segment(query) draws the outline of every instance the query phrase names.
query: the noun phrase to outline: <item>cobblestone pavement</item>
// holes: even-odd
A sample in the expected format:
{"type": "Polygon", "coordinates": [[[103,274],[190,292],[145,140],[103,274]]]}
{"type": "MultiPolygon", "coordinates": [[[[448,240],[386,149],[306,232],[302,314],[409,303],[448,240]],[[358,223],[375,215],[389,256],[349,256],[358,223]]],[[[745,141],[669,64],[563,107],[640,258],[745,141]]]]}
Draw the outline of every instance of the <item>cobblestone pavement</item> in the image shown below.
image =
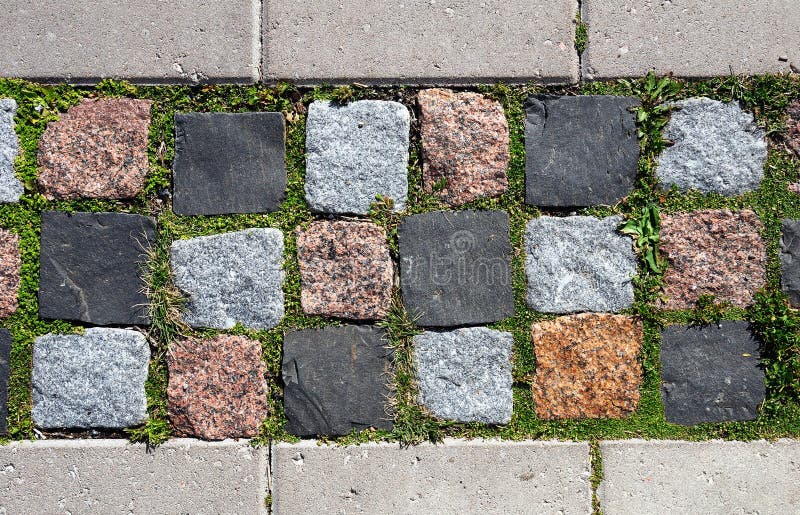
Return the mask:
{"type": "Polygon", "coordinates": [[[438,3],[210,1],[97,5],[71,0],[54,8],[15,1],[0,27],[0,108],[0,513],[800,513],[800,311],[800,13],[789,0],[764,0],[743,8],[719,0],[685,8],[674,2],[619,1],[438,3]]]}

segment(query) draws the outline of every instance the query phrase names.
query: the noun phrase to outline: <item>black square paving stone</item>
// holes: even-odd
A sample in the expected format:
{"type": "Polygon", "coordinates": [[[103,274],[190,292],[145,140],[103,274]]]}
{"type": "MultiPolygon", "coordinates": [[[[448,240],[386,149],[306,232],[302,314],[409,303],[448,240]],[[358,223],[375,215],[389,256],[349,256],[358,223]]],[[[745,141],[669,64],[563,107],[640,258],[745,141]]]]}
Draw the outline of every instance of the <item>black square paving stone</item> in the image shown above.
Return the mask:
{"type": "Polygon", "coordinates": [[[667,421],[677,424],[690,425],[704,423],[751,420],[757,418],[759,405],[764,401],[766,392],[764,372],[760,364],[759,344],[744,321],[724,321],[716,325],[693,327],[676,325],[667,327],[662,333],[661,355],[662,375],[662,397],[667,421]]]}
{"type": "Polygon", "coordinates": [[[285,336],[283,348],[282,373],[284,384],[284,409],[288,421],[286,429],[289,433],[302,437],[318,435],[338,436],[372,427],[390,431],[393,427],[392,419],[387,410],[388,386],[393,377],[391,373],[392,354],[384,330],[373,326],[351,326],[316,329],[290,330],[285,336]]]}
{"type": "Polygon", "coordinates": [[[173,212],[182,215],[212,215],[234,213],[256,213],[276,211],[285,196],[287,177],[285,161],[284,115],[273,112],[252,112],[248,113],[188,113],[175,115],[175,157],[173,167],[173,212]]]}
{"type": "Polygon", "coordinates": [[[51,211],[42,213],[39,300],[39,313],[42,318],[76,320],[98,325],[149,325],[147,297],[142,293],[143,285],[142,272],[146,259],[146,250],[155,239],[156,219],[139,215],[119,213],[69,213],[51,211]]]}
{"type": "Polygon", "coordinates": [[[586,95],[588,96],[541,96],[528,98],[525,105],[526,193],[526,204],[548,207],[573,207],[615,204],[629,194],[635,183],[638,166],[639,149],[635,113],[630,110],[641,102],[631,97],[586,95]]]}
{"type": "Polygon", "coordinates": [[[508,215],[502,211],[471,211],[449,212],[440,211],[412,216],[404,219],[399,226],[400,274],[402,296],[406,309],[419,325],[434,327],[473,325],[494,322],[514,315],[514,303],[510,271],[511,250],[508,215]]]}
{"type": "Polygon", "coordinates": [[[783,290],[787,295],[792,306],[796,307],[800,306],[800,220],[792,219],[784,219],[782,222],[782,231],[780,243],[780,256],[782,271],[782,277],[781,281],[783,290]]]}
{"type": "Polygon", "coordinates": [[[7,434],[8,404],[8,389],[10,374],[10,364],[12,341],[11,333],[6,329],[0,329],[0,434],[7,434]]]}

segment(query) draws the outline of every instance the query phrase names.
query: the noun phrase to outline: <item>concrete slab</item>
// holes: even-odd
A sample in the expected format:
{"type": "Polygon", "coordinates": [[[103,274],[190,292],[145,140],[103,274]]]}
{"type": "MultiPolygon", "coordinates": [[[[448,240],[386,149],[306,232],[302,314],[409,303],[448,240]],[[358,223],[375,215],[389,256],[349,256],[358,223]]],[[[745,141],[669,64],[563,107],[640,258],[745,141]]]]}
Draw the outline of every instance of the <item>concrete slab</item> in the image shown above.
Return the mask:
{"type": "Polygon", "coordinates": [[[640,0],[584,0],[582,20],[588,25],[588,47],[582,58],[584,80],[601,79],[646,75],[653,68],[659,76],[669,73],[683,77],[705,77],[735,74],[758,74],[788,72],[792,65],[800,69],[800,11],[795,0],[760,0],[756,2],[742,2],[735,0],[712,0],[688,2],[640,0]]]}
{"type": "Polygon", "coordinates": [[[426,0],[409,0],[398,2],[319,0],[312,2],[300,2],[293,0],[264,0],[263,28],[265,81],[290,80],[300,84],[363,82],[367,83],[462,84],[498,81],[522,83],[530,80],[549,83],[575,83],[578,79],[578,58],[574,48],[576,0],[490,0],[479,2],[446,2],[426,0]]]}
{"type": "Polygon", "coordinates": [[[254,82],[259,79],[260,55],[260,2],[256,0],[233,2],[222,0],[142,0],[134,2],[98,2],[90,0],[67,0],[59,3],[7,0],[3,2],[4,15],[0,19],[0,76],[25,78],[49,82],[93,83],[104,78],[125,78],[138,83],[254,82]]]}
{"type": "Polygon", "coordinates": [[[598,489],[601,509],[605,515],[640,513],[677,514],[693,513],[716,514],[745,513],[777,514],[800,513],[800,442],[790,440],[742,442],[701,442],[628,440],[600,442],[604,478],[598,489]]]}
{"type": "Polygon", "coordinates": [[[84,514],[133,513],[266,513],[268,459],[266,448],[255,449],[246,440],[211,443],[187,439],[177,439],[148,450],[144,444],[131,445],[126,440],[75,440],[16,442],[0,447],[0,513],[80,513],[84,514]]]}
{"type": "Polygon", "coordinates": [[[506,442],[486,440],[467,441],[447,439],[443,445],[426,444],[402,449],[398,444],[369,444],[352,447],[318,446],[315,441],[304,441],[298,444],[279,444],[273,447],[273,512],[279,515],[299,513],[535,513],[591,514],[590,462],[588,444],[557,442],[506,442]]]}

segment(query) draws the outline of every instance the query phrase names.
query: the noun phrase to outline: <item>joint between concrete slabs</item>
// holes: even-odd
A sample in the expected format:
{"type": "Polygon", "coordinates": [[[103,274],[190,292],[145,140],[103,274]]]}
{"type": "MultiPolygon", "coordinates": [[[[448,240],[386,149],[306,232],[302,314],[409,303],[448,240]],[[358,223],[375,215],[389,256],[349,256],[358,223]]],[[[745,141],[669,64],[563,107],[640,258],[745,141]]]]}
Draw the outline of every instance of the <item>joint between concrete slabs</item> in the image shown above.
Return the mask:
{"type": "Polygon", "coordinates": [[[262,58],[264,46],[263,35],[263,0],[252,0],[251,9],[251,13],[253,26],[252,29],[253,33],[252,38],[251,61],[253,82],[260,82],[263,76],[263,67],[262,58]]]}
{"type": "MultiPolygon", "coordinates": [[[[576,25],[575,42],[573,47],[577,55],[578,64],[578,68],[577,72],[578,76],[578,84],[580,85],[584,83],[584,63],[583,54],[585,51],[585,47],[583,52],[579,52],[577,48],[577,32],[578,28],[576,25]]],[[[588,44],[588,24],[586,18],[586,10],[585,5],[588,0],[577,0],[577,11],[580,15],[581,22],[586,29],[587,39],[587,46],[588,44]]]]}

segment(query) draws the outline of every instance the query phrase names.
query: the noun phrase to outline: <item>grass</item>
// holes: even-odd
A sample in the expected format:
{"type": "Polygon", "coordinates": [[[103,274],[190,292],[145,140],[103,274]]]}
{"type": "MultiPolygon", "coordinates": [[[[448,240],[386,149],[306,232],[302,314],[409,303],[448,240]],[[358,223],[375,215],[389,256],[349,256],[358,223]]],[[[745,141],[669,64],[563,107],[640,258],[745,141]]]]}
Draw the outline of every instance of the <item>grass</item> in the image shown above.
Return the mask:
{"type": "MultiPolygon", "coordinates": [[[[798,164],[780,144],[785,132],[782,116],[790,98],[800,98],[800,81],[795,77],[730,77],[699,81],[647,78],[588,84],[572,88],[494,85],[475,88],[503,103],[511,132],[509,190],[498,198],[477,200],[458,209],[504,209],[511,220],[512,272],[516,314],[491,326],[514,334],[514,412],[510,423],[502,427],[437,421],[417,404],[411,337],[419,331],[397,295],[389,317],[383,323],[396,356],[392,406],[396,425],[392,432],[366,431],[331,440],[339,444],[388,439],[401,442],[438,441],[446,436],[589,440],[617,438],[753,439],[800,435],[800,318],[781,295],[778,250],[781,217],[800,218],[800,197],[785,190],[788,183],[796,181],[798,164]],[[643,228],[640,274],[635,281],[636,303],[628,313],[642,317],[645,335],[641,357],[644,372],[639,409],[628,419],[543,421],[535,416],[530,387],[536,362],[529,334],[531,323],[553,317],[530,310],[525,303],[523,237],[526,221],[544,213],[524,203],[524,99],[533,93],[634,95],[643,101],[638,114],[641,154],[636,189],[620,204],[582,209],[578,213],[602,216],[618,213],[643,228]],[[661,266],[652,267],[647,248],[658,246],[652,230],[641,223],[643,210],[653,219],[652,209],[661,215],[707,208],[753,209],[762,219],[768,252],[767,285],[750,310],[734,309],[706,298],[697,309],[665,313],[655,307],[662,280],[661,266]],[[660,396],[659,329],[673,323],[703,323],[720,319],[748,319],[764,341],[763,357],[769,395],[756,421],[681,427],[666,422],[660,396]],[[664,101],[697,95],[739,102],[754,112],[772,140],[760,190],[733,198],[659,190],[654,176],[654,160],[665,144],[659,133],[670,112],[658,106],[664,101]]],[[[40,213],[47,209],[137,212],[158,217],[159,237],[145,270],[152,306],[153,325],[145,330],[154,352],[147,389],[151,422],[129,432],[130,439],[158,443],[170,436],[165,403],[167,375],[163,357],[171,343],[185,336],[210,336],[220,331],[192,331],[179,321],[183,302],[170,281],[167,250],[173,240],[254,227],[276,227],[285,234],[285,318],[277,328],[259,332],[238,326],[229,332],[260,340],[268,373],[271,412],[255,442],[296,439],[284,431],[280,373],[281,343],[285,330],[336,324],[340,321],[305,315],[300,306],[300,290],[294,229],[315,219],[304,200],[305,120],[308,104],[317,98],[343,102],[364,98],[395,99],[416,110],[412,88],[323,87],[303,90],[288,86],[200,86],[138,87],[110,80],[91,88],[43,86],[16,80],[1,79],[0,97],[14,97],[20,106],[16,119],[22,150],[15,169],[27,188],[20,204],[0,205],[0,226],[19,234],[23,265],[18,312],[0,323],[14,333],[9,394],[9,440],[34,438],[30,396],[31,347],[34,337],[51,332],[81,332],[82,324],[39,320],[37,300],[40,213]],[[175,111],[282,111],[287,121],[288,196],[278,212],[267,214],[185,217],[172,214],[168,195],[174,146],[172,121],[175,111]],[[36,192],[36,148],[47,123],[87,96],[127,96],[154,100],[149,149],[151,170],[144,193],[131,201],[87,201],[49,202],[36,192]]],[[[415,125],[412,130],[409,166],[410,191],[406,215],[444,208],[438,198],[423,191],[419,136],[415,125]]],[[[391,201],[378,198],[369,217],[388,231],[390,247],[396,259],[398,216],[391,212],[391,201]]]]}
{"type": "Polygon", "coordinates": [[[575,32],[575,37],[574,48],[580,56],[586,49],[588,41],[588,29],[586,24],[582,21],[580,9],[575,14],[575,23],[576,27],[575,32]]]}

